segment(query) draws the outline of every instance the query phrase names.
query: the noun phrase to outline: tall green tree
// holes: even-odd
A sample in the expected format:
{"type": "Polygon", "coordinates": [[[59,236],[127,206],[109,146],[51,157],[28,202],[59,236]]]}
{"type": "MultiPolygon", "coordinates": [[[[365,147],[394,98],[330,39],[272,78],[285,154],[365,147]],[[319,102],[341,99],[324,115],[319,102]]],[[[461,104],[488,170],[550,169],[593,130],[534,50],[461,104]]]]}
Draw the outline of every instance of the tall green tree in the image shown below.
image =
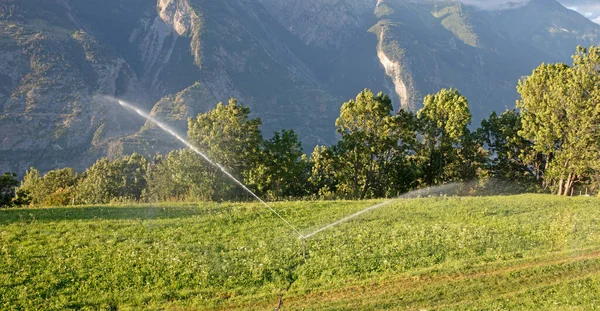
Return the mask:
{"type": "Polygon", "coordinates": [[[317,197],[325,199],[330,199],[334,198],[337,191],[338,182],[336,174],[339,161],[338,161],[336,152],[334,152],[333,148],[329,148],[324,146],[316,146],[310,157],[310,175],[308,179],[311,191],[317,197]]]}
{"type": "Polygon", "coordinates": [[[153,202],[158,201],[174,201],[197,200],[205,201],[216,200],[224,197],[224,194],[214,192],[222,187],[215,187],[214,182],[214,168],[201,157],[191,150],[187,149],[170,151],[166,156],[157,155],[149,166],[147,173],[147,178],[148,186],[145,195],[146,200],[153,202]]]}
{"type": "Polygon", "coordinates": [[[77,187],[77,201],[87,204],[105,204],[115,200],[124,201],[139,201],[142,197],[143,193],[147,186],[146,173],[148,162],[142,155],[135,153],[130,156],[126,156],[111,162],[105,158],[100,159],[91,167],[87,169],[81,181],[77,187]]]}
{"type": "Polygon", "coordinates": [[[45,197],[43,190],[43,183],[42,176],[39,170],[33,167],[29,167],[31,168],[27,170],[19,188],[22,193],[27,197],[27,200],[30,205],[40,205],[45,197]]]}
{"type": "MultiPolygon", "coordinates": [[[[544,185],[548,186],[552,178],[546,178],[546,174],[555,155],[557,144],[560,139],[561,134],[560,124],[564,122],[566,116],[562,115],[561,101],[554,97],[554,93],[558,91],[557,86],[564,85],[564,82],[560,82],[565,73],[571,70],[566,64],[542,64],[533,71],[532,75],[523,80],[520,80],[517,89],[521,96],[521,100],[517,101],[517,106],[521,111],[522,128],[519,132],[519,135],[528,140],[532,141],[534,150],[542,155],[544,167],[541,171],[543,174],[544,185]],[[554,125],[559,125],[555,129],[554,125]]],[[[560,191],[562,194],[562,186],[560,191]]]]}
{"type": "Polygon", "coordinates": [[[488,162],[489,154],[484,148],[478,137],[477,132],[472,132],[468,129],[467,129],[459,144],[457,151],[458,158],[457,162],[459,163],[457,175],[458,179],[464,181],[474,180],[475,179],[483,176],[487,176],[486,163],[488,162]]]}
{"type": "MultiPolygon", "coordinates": [[[[261,152],[260,148],[263,140],[262,135],[259,129],[261,123],[260,119],[250,119],[250,108],[241,105],[236,99],[231,99],[227,105],[220,103],[213,109],[188,121],[188,136],[192,143],[205,153],[211,160],[218,163],[230,173],[243,181],[249,177],[250,171],[258,165],[261,152]]],[[[225,197],[245,195],[237,186],[230,181],[217,169],[213,167],[208,167],[209,176],[215,187],[225,188],[231,193],[225,197]]],[[[215,193],[221,193],[228,192],[215,189],[215,193]]]]}
{"type": "Polygon", "coordinates": [[[74,199],[75,193],[75,188],[77,184],[79,176],[72,168],[66,168],[53,170],[48,172],[42,177],[36,168],[31,168],[26,173],[19,190],[26,195],[31,205],[36,206],[61,206],[68,205],[74,199]]]}
{"type": "Polygon", "coordinates": [[[340,111],[340,115],[336,122],[337,132],[341,135],[341,139],[336,147],[337,159],[339,163],[337,173],[338,191],[349,198],[362,199],[369,197],[381,197],[399,192],[394,172],[402,171],[406,163],[403,160],[410,148],[409,143],[412,139],[407,131],[401,130],[404,125],[401,118],[392,115],[393,106],[390,98],[382,93],[375,95],[367,88],[354,99],[343,104],[340,111]]]}
{"type": "Polygon", "coordinates": [[[248,179],[248,183],[256,188],[262,194],[266,194],[269,199],[274,200],[293,197],[302,197],[308,194],[308,185],[309,164],[297,135],[293,130],[283,130],[281,133],[276,131],[271,139],[264,141],[258,165],[252,170],[248,179]]]}
{"type": "Polygon", "coordinates": [[[519,134],[523,128],[520,114],[514,110],[508,110],[499,116],[494,111],[488,119],[482,120],[481,126],[477,131],[478,137],[487,148],[490,155],[488,166],[491,175],[504,180],[517,182],[526,184],[541,180],[545,166],[544,160],[543,156],[533,150],[531,141],[527,140],[519,134]]]}
{"type": "MultiPolygon", "coordinates": [[[[417,114],[421,129],[422,143],[419,153],[422,158],[422,166],[423,182],[428,186],[461,179],[466,171],[462,166],[460,153],[461,143],[466,147],[471,141],[467,127],[470,123],[471,115],[467,99],[455,89],[443,89],[436,94],[426,96],[424,100],[424,106],[417,114]]],[[[469,154],[464,154],[463,158],[468,158],[469,154]]],[[[472,150],[478,149],[470,146],[472,150]]]]}
{"type": "Polygon", "coordinates": [[[598,71],[600,64],[599,49],[595,47],[588,49],[579,47],[574,57],[573,68],[563,64],[543,64],[534,70],[531,76],[519,82],[518,89],[522,99],[517,102],[517,107],[521,109],[523,123],[522,136],[532,141],[534,150],[545,155],[547,166],[545,174],[546,185],[552,185],[558,195],[569,195],[576,183],[588,179],[599,169],[600,149],[600,133],[598,129],[600,122],[600,75],[598,71]]]}

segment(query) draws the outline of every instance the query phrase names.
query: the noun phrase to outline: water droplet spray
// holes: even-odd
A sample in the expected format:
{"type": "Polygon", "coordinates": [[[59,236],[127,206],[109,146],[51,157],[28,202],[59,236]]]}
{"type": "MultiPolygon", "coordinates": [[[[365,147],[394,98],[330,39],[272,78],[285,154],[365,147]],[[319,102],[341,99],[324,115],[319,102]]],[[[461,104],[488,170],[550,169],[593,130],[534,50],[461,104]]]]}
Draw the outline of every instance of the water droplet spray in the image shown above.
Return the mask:
{"type": "Polygon", "coordinates": [[[217,168],[244,190],[255,198],[264,206],[283,221],[288,226],[304,241],[307,238],[302,234],[289,222],[268,204],[252,191],[245,185],[231,174],[222,166],[218,163],[212,160],[204,153],[177,133],[177,132],[148,114],[139,108],[125,101],[119,99],[108,97],[110,99],[115,101],[120,105],[125,108],[135,112],[142,117],[156,125],[166,132],[168,133],[181,142],[190,149],[199,155],[209,163],[217,168]]]}

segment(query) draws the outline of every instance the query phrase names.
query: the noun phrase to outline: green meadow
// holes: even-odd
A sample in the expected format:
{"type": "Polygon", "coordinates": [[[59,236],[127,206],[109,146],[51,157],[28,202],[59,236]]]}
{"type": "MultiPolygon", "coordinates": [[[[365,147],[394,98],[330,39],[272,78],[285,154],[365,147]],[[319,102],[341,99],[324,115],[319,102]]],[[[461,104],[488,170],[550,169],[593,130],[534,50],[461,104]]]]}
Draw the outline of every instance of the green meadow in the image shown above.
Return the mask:
{"type": "MultiPolygon", "coordinates": [[[[256,203],[212,203],[98,206],[0,210],[0,310],[232,310],[274,310],[283,296],[281,310],[590,310],[600,309],[600,199],[587,197],[569,198],[541,195],[521,195],[497,197],[449,197],[400,200],[318,234],[306,241],[306,259],[298,236],[267,209],[256,203]]],[[[304,234],[308,234],[328,224],[382,201],[316,201],[276,203],[272,206],[304,234]]]]}

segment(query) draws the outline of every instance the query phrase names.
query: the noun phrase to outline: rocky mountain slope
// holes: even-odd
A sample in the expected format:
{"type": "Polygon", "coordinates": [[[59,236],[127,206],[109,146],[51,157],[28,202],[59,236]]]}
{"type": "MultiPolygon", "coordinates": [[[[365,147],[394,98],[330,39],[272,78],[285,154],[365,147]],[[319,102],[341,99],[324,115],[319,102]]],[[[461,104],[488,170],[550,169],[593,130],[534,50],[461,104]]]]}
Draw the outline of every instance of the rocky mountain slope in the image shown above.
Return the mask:
{"type": "Polygon", "coordinates": [[[576,46],[600,43],[600,26],[565,8],[554,0],[531,0],[526,6],[498,11],[486,11],[454,1],[372,0],[245,0],[229,1],[195,0],[0,0],[0,170],[23,173],[31,164],[44,170],[65,166],[83,169],[100,156],[114,157],[134,151],[151,154],[179,147],[172,140],[105,97],[118,97],[135,103],[184,132],[187,118],[209,109],[217,103],[234,96],[251,107],[255,115],[262,118],[265,137],[277,129],[292,128],[298,132],[308,152],[317,143],[332,143],[335,139],[333,124],[342,103],[366,87],[394,94],[396,106],[417,109],[424,95],[444,87],[456,87],[469,98],[476,121],[496,110],[514,106],[516,81],[542,62],[568,61],[576,46]]]}
{"type": "MultiPolygon", "coordinates": [[[[343,62],[352,55],[360,55],[362,63],[368,63],[361,70],[363,85],[377,84],[376,89],[381,89],[383,85],[388,92],[396,95],[396,104],[411,108],[418,108],[424,94],[434,92],[443,87],[456,87],[468,97],[477,120],[488,115],[491,110],[502,110],[514,107],[516,81],[542,62],[568,62],[577,45],[591,45],[600,43],[600,27],[577,13],[567,9],[555,0],[531,0],[526,5],[502,10],[488,11],[456,1],[372,0],[332,0],[308,1],[282,0],[260,0],[282,24],[310,46],[326,55],[332,50],[340,57],[331,57],[329,68],[343,68],[344,72],[329,70],[322,82],[347,83],[347,78],[356,67],[343,62]],[[355,42],[368,46],[367,50],[356,49],[355,42]],[[383,70],[387,76],[383,83],[378,78],[383,70]],[[368,33],[373,34],[368,38],[362,37],[368,33]],[[373,59],[377,59],[379,64],[373,64],[373,59]],[[337,21],[333,27],[331,21],[337,21]]],[[[333,88],[345,97],[351,96],[350,90],[333,88]]]]}

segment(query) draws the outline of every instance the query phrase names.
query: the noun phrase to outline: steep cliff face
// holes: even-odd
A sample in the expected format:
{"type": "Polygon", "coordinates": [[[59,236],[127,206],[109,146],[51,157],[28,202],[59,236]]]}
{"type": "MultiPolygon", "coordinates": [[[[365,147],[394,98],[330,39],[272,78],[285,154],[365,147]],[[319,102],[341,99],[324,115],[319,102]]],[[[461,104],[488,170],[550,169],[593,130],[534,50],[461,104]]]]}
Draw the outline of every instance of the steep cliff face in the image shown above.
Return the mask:
{"type": "Polygon", "coordinates": [[[373,11],[377,4],[378,0],[321,0],[317,1],[311,0],[259,0],[278,20],[284,26],[307,44],[319,47],[342,49],[348,41],[352,40],[357,33],[363,32],[369,23],[373,20],[373,11]]]}
{"type": "Polygon", "coordinates": [[[195,64],[200,67],[202,63],[201,44],[201,38],[202,24],[201,13],[193,9],[189,1],[191,0],[158,0],[158,6],[159,16],[162,21],[173,28],[174,31],[181,36],[187,36],[191,38],[190,48],[194,57],[195,64]]]}
{"type": "MultiPolygon", "coordinates": [[[[291,33],[282,27],[257,1],[249,0],[230,2],[219,2],[200,0],[171,1],[159,0],[157,7],[158,14],[152,19],[152,15],[147,16],[133,32],[130,42],[138,47],[145,64],[143,81],[148,87],[165,95],[177,93],[195,83],[201,85],[206,98],[212,100],[212,105],[207,105],[207,100],[178,102],[160,99],[161,110],[177,109],[183,103],[192,114],[206,111],[219,101],[226,102],[234,96],[251,107],[254,113],[263,120],[263,130],[267,136],[276,130],[291,127],[298,131],[309,146],[320,141],[324,142],[332,139],[334,132],[332,124],[339,99],[331,95],[321,87],[314,74],[302,57],[310,53],[307,47],[291,33]]],[[[181,120],[172,122],[184,124],[187,117],[181,116],[181,120]]]]}
{"type": "Polygon", "coordinates": [[[147,148],[156,133],[136,116],[128,113],[103,96],[108,95],[135,102],[143,108],[165,118],[184,133],[187,118],[236,96],[264,120],[263,130],[268,137],[272,131],[288,128],[295,128],[309,144],[330,141],[334,134],[332,117],[340,100],[321,89],[313,73],[294,52],[306,48],[304,44],[281,26],[258,2],[251,0],[221,3],[207,0],[131,0],[108,0],[101,4],[91,0],[72,1],[66,0],[0,0],[2,27],[0,53],[5,61],[0,61],[0,141],[0,170],[22,172],[32,164],[44,170],[62,166],[72,166],[81,170],[100,156],[114,157],[132,151],[153,152],[157,150],[166,151],[174,145],[167,140],[153,141],[155,148],[147,148]]]}
{"type": "Polygon", "coordinates": [[[191,49],[192,37],[199,41],[200,32],[192,32],[192,29],[200,29],[199,20],[185,1],[166,1],[162,0],[158,2],[157,7],[147,11],[140,19],[137,25],[129,35],[128,42],[133,55],[132,60],[138,60],[137,64],[138,74],[145,87],[151,92],[153,101],[167,94],[177,92],[182,88],[194,82],[192,75],[196,75],[202,63],[202,55],[200,44],[195,45],[191,49]],[[192,68],[186,70],[180,79],[172,79],[173,69],[184,62],[192,68]]]}
{"type": "Polygon", "coordinates": [[[31,164],[46,165],[71,165],[83,167],[89,163],[88,159],[75,159],[86,152],[95,137],[110,137],[135,129],[140,122],[111,113],[112,109],[95,100],[97,94],[109,94],[135,100],[142,100],[141,88],[135,73],[122,57],[100,43],[91,35],[78,27],[69,9],[65,7],[25,0],[17,2],[3,3],[0,21],[1,58],[0,75],[2,82],[0,101],[0,151],[2,158],[0,169],[22,171],[31,164]],[[37,5],[50,8],[42,15],[34,9],[37,5]]]}

